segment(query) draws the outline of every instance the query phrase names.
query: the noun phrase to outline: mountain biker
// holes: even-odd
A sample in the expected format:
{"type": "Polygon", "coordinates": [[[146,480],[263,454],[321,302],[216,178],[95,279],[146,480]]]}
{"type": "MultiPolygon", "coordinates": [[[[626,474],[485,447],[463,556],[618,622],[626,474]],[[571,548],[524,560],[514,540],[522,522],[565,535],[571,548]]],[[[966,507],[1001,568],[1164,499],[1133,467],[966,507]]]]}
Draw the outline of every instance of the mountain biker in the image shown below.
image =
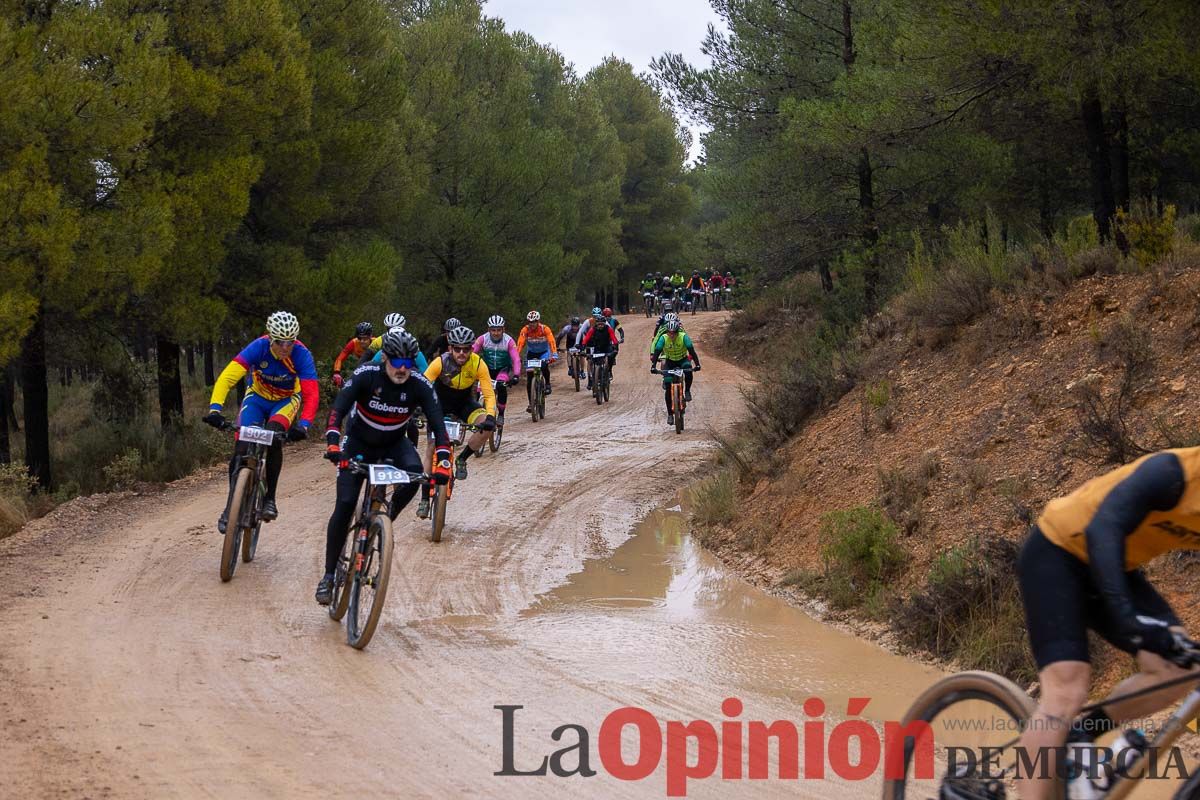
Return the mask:
{"type": "Polygon", "coordinates": [[[445,321],[442,332],[434,341],[427,360],[431,363],[447,352],[448,352],[448,335],[451,330],[462,326],[462,324],[457,318],[451,317],[445,321]]]}
{"type": "Polygon", "coordinates": [[[670,280],[671,286],[675,293],[676,297],[681,297],[683,288],[686,282],[686,280],[682,272],[677,269],[671,276],[670,280]]]}
{"type": "MultiPolygon", "coordinates": [[[[664,370],[670,369],[687,368],[689,358],[695,372],[700,370],[700,363],[691,339],[681,328],[680,322],[676,319],[666,322],[666,330],[655,342],[651,355],[651,367],[656,370],[660,356],[664,359],[664,370]]],[[[671,376],[664,376],[665,398],[668,416],[668,424],[675,424],[671,404],[671,376]]],[[[685,373],[685,401],[691,402],[692,370],[685,373]]]]}
{"type": "Polygon", "coordinates": [[[593,328],[601,324],[605,324],[605,319],[603,316],[603,310],[598,306],[592,308],[588,319],[584,321],[577,333],[573,344],[577,348],[581,348],[584,336],[593,328]]]}
{"type": "Polygon", "coordinates": [[[657,281],[652,273],[646,273],[645,278],[641,280],[639,287],[643,294],[648,292],[652,293],[657,285],[657,281]]]}
{"type": "Polygon", "coordinates": [[[505,411],[507,403],[508,387],[517,385],[521,374],[520,363],[520,356],[513,338],[505,332],[506,323],[501,315],[493,315],[487,319],[488,333],[478,336],[473,345],[473,350],[482,357],[489,371],[496,378],[497,414],[498,424],[503,425],[505,411]]]}
{"type": "MultiPolygon", "coordinates": [[[[1031,646],[1039,671],[1041,693],[1037,709],[1021,738],[1021,746],[1060,752],[1065,742],[1088,742],[1125,719],[1144,718],[1184,696],[1193,687],[1183,684],[1094,709],[1079,724],[1069,725],[1087,701],[1091,674],[1088,634],[1089,628],[1117,648],[1134,656],[1140,671],[1113,688],[1110,698],[1146,689],[1186,674],[1181,648],[1184,642],[1181,623],[1169,604],[1152,586],[1140,568],[1157,556],[1171,550],[1200,548],[1200,447],[1156,452],[1088,481],[1072,493],[1049,502],[1024,543],[1016,567],[1024,604],[1031,646]]],[[[1030,800],[1051,797],[1052,781],[1025,776],[1016,783],[1021,797],[1030,800]]]]}
{"type": "MultiPolygon", "coordinates": [[[[581,348],[591,348],[595,355],[608,355],[608,369],[611,370],[619,344],[616,330],[611,326],[602,322],[592,327],[584,334],[580,344],[581,348]]],[[[588,380],[588,390],[592,388],[591,373],[589,369],[588,380]]]]}
{"type": "Polygon", "coordinates": [[[341,373],[343,364],[347,358],[353,356],[356,360],[356,367],[360,364],[367,353],[372,340],[373,326],[369,321],[363,321],[356,325],[354,338],[350,339],[335,359],[333,366],[333,374],[332,381],[335,387],[340,388],[344,382],[341,373]]]}
{"type": "MultiPolygon", "coordinates": [[[[384,357],[382,351],[383,335],[372,340],[369,346],[369,350],[373,353],[370,363],[378,364],[382,364],[384,357]]],[[[418,351],[415,360],[417,370],[423,372],[427,367],[429,362],[424,353],[418,351]]],[[[389,331],[407,332],[402,323],[389,327],[389,331]]],[[[403,320],[402,315],[399,319],[403,320]]]]}
{"type": "Polygon", "coordinates": [[[405,315],[393,311],[384,317],[384,326],[385,330],[389,330],[394,327],[406,327],[407,323],[405,315]]]}
{"type": "Polygon", "coordinates": [[[464,326],[458,326],[447,333],[448,352],[431,361],[424,374],[433,384],[445,414],[450,414],[470,425],[478,424],[481,430],[472,433],[455,462],[455,478],[460,479],[468,478],[466,460],[484,446],[491,431],[495,429],[497,409],[491,374],[487,366],[473,348],[476,338],[472,330],[464,326]],[[475,400],[474,391],[477,384],[482,397],[482,405],[475,400]]]}
{"type": "MultiPolygon", "coordinates": [[[[328,417],[326,458],[337,463],[361,457],[365,463],[380,463],[386,459],[402,470],[419,473],[423,471],[421,458],[406,435],[413,410],[419,407],[423,410],[436,445],[436,460],[431,474],[437,483],[447,483],[450,476],[452,453],[443,420],[442,411],[431,382],[415,370],[415,356],[420,347],[414,337],[394,327],[384,335],[382,349],[385,360],[382,365],[368,364],[356,370],[338,395],[328,417]]],[[[335,568],[351,523],[364,477],[344,467],[338,473],[336,502],[327,526],[324,572],[315,592],[316,601],[325,606],[331,602],[335,568]]],[[[418,491],[421,484],[415,482],[399,486],[394,492],[388,513],[393,521],[418,491]]]]}
{"type": "MultiPolygon", "coordinates": [[[[579,337],[579,333],[581,326],[581,320],[579,316],[572,316],[567,324],[561,329],[556,337],[556,345],[558,350],[570,349],[574,346],[579,337]]],[[[572,378],[574,373],[569,373],[572,378]]]]}
{"type": "Polygon", "coordinates": [[[704,293],[707,289],[707,285],[700,274],[699,270],[694,270],[687,282],[684,288],[688,302],[694,303],[703,298],[704,293]]]}
{"type": "MultiPolygon", "coordinates": [[[[202,420],[219,429],[227,423],[221,412],[229,391],[248,373],[251,379],[235,424],[239,426],[260,425],[277,433],[286,433],[289,440],[304,440],[318,409],[318,379],[312,354],[304,344],[298,341],[299,323],[295,316],[285,311],[277,311],[268,316],[265,334],[246,345],[223,370],[214,384],[210,399],[210,411],[202,420]]],[[[282,436],[277,436],[267,452],[266,465],[267,488],[261,516],[264,521],[277,519],[276,491],[282,467],[282,436]]],[[[233,491],[236,473],[247,448],[238,443],[229,464],[230,497],[233,491]]],[[[218,531],[226,532],[228,501],[218,521],[218,531]]]]}
{"type": "Polygon", "coordinates": [[[673,311],[667,310],[659,319],[656,324],[654,333],[652,337],[652,344],[651,351],[653,351],[653,346],[657,341],[667,330],[667,326],[669,322],[674,321],[679,322],[681,331],[686,332],[683,327],[682,322],[678,315],[673,311]]]}
{"type": "MultiPolygon", "coordinates": [[[[527,323],[521,330],[518,337],[517,348],[519,353],[523,352],[525,360],[542,359],[542,372],[545,383],[545,393],[548,397],[551,393],[549,362],[557,361],[556,339],[550,328],[541,322],[540,312],[532,309],[527,315],[527,323]]],[[[527,381],[527,388],[532,399],[532,374],[527,381]]]]}
{"type": "Polygon", "coordinates": [[[660,279],[657,292],[659,297],[660,307],[665,308],[669,305],[673,304],[675,297],[675,289],[672,285],[670,276],[665,276],[660,279]]]}
{"type": "Polygon", "coordinates": [[[611,308],[605,307],[602,312],[604,319],[617,336],[618,345],[612,352],[609,361],[609,367],[610,375],[615,367],[616,358],[619,352],[619,346],[624,343],[625,339],[624,332],[619,320],[614,316],[611,308]]]}

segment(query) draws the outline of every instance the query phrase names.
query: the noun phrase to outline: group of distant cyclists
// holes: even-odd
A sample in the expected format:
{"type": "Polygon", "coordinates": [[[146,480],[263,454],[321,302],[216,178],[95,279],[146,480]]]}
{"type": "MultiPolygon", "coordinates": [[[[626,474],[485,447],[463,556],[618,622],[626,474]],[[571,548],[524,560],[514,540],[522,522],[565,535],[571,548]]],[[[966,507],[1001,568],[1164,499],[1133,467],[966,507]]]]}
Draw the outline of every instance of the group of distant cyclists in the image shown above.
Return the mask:
{"type": "Polygon", "coordinates": [[[690,277],[686,277],[679,270],[671,274],[657,273],[646,273],[639,286],[643,299],[645,316],[649,317],[654,313],[664,313],[667,304],[680,311],[709,310],[718,310],[727,307],[737,282],[730,270],[723,274],[718,270],[712,270],[707,279],[699,271],[694,269],[690,277]]]}
{"type": "MultiPolygon", "coordinates": [[[[456,318],[447,319],[429,351],[423,351],[401,313],[388,314],[378,337],[371,321],[361,321],[334,360],[331,381],[337,392],[326,421],[326,458],[339,465],[335,506],[327,525],[325,566],[316,590],[316,601],[326,605],[332,600],[334,573],[364,479],[362,471],[347,469],[348,461],[386,462],[411,473],[424,473],[435,484],[468,478],[468,460],[485,448],[489,435],[504,422],[509,390],[524,377],[531,404],[538,362],[546,396],[552,393],[550,365],[558,360],[559,344],[568,352],[604,356],[610,376],[626,334],[611,309],[596,307],[585,321],[575,316],[556,334],[533,309],[515,339],[507,331],[506,319],[497,314],[486,319],[487,332],[479,335],[456,318]],[[456,457],[445,424],[448,416],[463,421],[470,432],[456,457]],[[419,425],[427,429],[428,446],[421,457],[419,425]]],[[[231,426],[222,411],[229,392],[242,380],[248,385],[237,418],[237,426],[263,427],[277,434],[267,449],[261,518],[266,522],[278,518],[277,488],[283,460],[282,442],[307,439],[319,405],[318,373],[312,352],[299,340],[300,323],[291,312],[278,311],[267,317],[266,332],[241,350],[217,377],[204,421],[220,430],[231,426]]],[[[691,342],[670,310],[662,316],[651,347],[651,365],[699,362],[691,342]]],[[[423,486],[408,482],[394,491],[389,516],[394,520],[423,486]]],[[[235,476],[249,448],[239,440],[229,463],[229,498],[233,497],[235,476]]],[[[429,496],[423,492],[416,510],[419,517],[429,516],[429,496]]],[[[229,500],[217,523],[222,535],[228,526],[229,500]]]]}

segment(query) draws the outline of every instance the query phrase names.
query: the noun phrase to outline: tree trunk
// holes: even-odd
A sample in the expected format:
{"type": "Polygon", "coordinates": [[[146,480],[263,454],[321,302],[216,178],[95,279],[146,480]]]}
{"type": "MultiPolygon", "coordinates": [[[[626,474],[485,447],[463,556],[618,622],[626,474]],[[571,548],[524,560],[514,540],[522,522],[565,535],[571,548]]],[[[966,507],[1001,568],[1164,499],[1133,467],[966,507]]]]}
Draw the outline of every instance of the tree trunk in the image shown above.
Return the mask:
{"type": "Polygon", "coordinates": [[[9,418],[12,413],[11,404],[12,400],[11,377],[10,370],[6,367],[0,370],[0,464],[11,464],[11,448],[9,418]]]}
{"type": "Polygon", "coordinates": [[[869,315],[878,309],[879,258],[874,248],[878,241],[879,234],[875,219],[873,195],[873,173],[869,151],[863,146],[858,166],[859,190],[859,203],[862,216],[862,241],[866,258],[864,266],[864,299],[869,315]]]}
{"type": "Polygon", "coordinates": [[[51,470],[47,372],[45,356],[45,329],[43,312],[39,310],[22,346],[22,385],[24,393],[25,441],[25,464],[31,476],[35,478],[40,487],[47,490],[52,489],[52,477],[51,470]]]}
{"type": "Polygon", "coordinates": [[[1112,152],[1113,187],[1115,206],[1128,212],[1130,207],[1129,149],[1128,144],[1128,124],[1126,112],[1123,104],[1119,104],[1113,111],[1114,137],[1112,152]]]}
{"type": "Polygon", "coordinates": [[[0,388],[3,392],[5,405],[8,417],[8,427],[14,432],[21,432],[21,427],[16,412],[15,392],[16,382],[16,368],[13,364],[4,369],[4,381],[0,388]]]}
{"type": "Polygon", "coordinates": [[[214,343],[210,340],[203,343],[204,381],[206,386],[214,386],[216,377],[215,372],[215,360],[214,343]]]}
{"type": "Polygon", "coordinates": [[[187,374],[189,378],[194,377],[196,369],[195,346],[190,344],[186,349],[186,354],[187,374]]]}
{"type": "Polygon", "coordinates": [[[1101,240],[1108,241],[1111,237],[1111,223],[1115,213],[1115,202],[1112,179],[1109,143],[1105,131],[1102,105],[1098,95],[1094,92],[1083,101],[1081,108],[1088,146],[1088,156],[1091,172],[1093,199],[1093,215],[1097,224],[1101,240]]]}
{"type": "Polygon", "coordinates": [[[822,288],[825,293],[831,293],[833,290],[833,281],[828,262],[822,262],[818,268],[822,288]]]}
{"type": "Polygon", "coordinates": [[[157,354],[157,367],[158,393],[160,409],[160,421],[164,430],[170,426],[178,423],[184,413],[182,386],[180,372],[180,346],[160,336],[156,340],[157,354]]]}

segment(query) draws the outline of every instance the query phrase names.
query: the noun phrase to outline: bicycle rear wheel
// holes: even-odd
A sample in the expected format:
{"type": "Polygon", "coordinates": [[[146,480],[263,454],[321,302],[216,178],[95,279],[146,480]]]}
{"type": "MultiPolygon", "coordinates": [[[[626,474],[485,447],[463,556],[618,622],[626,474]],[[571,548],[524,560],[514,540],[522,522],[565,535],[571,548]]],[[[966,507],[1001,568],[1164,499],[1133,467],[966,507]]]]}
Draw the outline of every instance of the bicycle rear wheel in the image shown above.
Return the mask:
{"type": "Polygon", "coordinates": [[[347,643],[357,649],[363,649],[370,641],[377,627],[385,601],[390,573],[393,546],[391,522],[385,513],[379,513],[372,516],[362,556],[361,568],[354,571],[350,584],[350,595],[347,622],[347,643]]]}
{"type": "Polygon", "coordinates": [[[578,358],[572,357],[572,368],[575,392],[579,392],[581,389],[580,363],[578,358]]]}
{"type": "Polygon", "coordinates": [[[227,510],[226,530],[224,535],[220,567],[220,577],[223,582],[228,582],[233,576],[237,563],[242,535],[241,517],[243,509],[250,500],[253,473],[247,466],[238,471],[233,492],[227,510]]]}
{"type": "MultiPolygon", "coordinates": [[[[922,800],[944,796],[943,785],[955,796],[988,798],[1004,796],[1019,757],[1014,749],[1022,726],[1032,716],[1035,706],[1031,699],[1010,680],[991,673],[976,671],[956,674],[940,680],[919,696],[900,722],[910,734],[894,746],[902,746],[903,777],[885,779],[882,800],[922,800]],[[992,768],[987,775],[965,769],[965,748],[974,752],[977,765],[979,752],[984,747],[1000,751],[1000,769],[992,768]]],[[[1063,797],[1061,781],[1052,796],[1063,797]]],[[[1009,784],[1007,796],[1016,796],[1009,784]]]]}
{"type": "Polygon", "coordinates": [[[684,429],[684,420],[685,404],[683,398],[683,390],[677,381],[673,388],[673,397],[675,410],[674,417],[675,430],[677,434],[681,434],[684,429]]]}
{"type": "Polygon", "coordinates": [[[431,520],[431,541],[436,543],[441,541],[445,522],[447,495],[447,486],[443,484],[437,484],[431,500],[430,516],[431,520]]]}
{"type": "Polygon", "coordinates": [[[336,621],[340,621],[346,613],[349,605],[350,597],[349,585],[351,576],[350,572],[354,557],[357,531],[353,521],[349,526],[341,553],[335,567],[333,596],[328,611],[330,618],[336,621]]]}
{"type": "Polygon", "coordinates": [[[537,381],[537,403],[535,407],[539,419],[545,419],[545,387],[544,378],[539,377],[537,381]]]}

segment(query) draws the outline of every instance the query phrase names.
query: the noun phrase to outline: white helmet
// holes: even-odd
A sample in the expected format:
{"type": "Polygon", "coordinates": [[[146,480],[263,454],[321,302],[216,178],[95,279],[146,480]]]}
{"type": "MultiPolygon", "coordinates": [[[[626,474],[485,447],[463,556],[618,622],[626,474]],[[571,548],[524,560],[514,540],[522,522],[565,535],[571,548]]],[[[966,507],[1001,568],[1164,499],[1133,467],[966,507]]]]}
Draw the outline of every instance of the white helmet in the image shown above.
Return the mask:
{"type": "Polygon", "coordinates": [[[505,327],[505,319],[499,315],[493,315],[487,319],[487,327],[494,328],[505,327]]]}
{"type": "Polygon", "coordinates": [[[398,326],[402,327],[406,325],[406,319],[404,315],[394,312],[385,316],[384,321],[385,327],[390,328],[398,326]]]}
{"type": "Polygon", "coordinates": [[[531,310],[527,315],[527,322],[534,323],[540,321],[540,313],[535,310],[531,310]]]}
{"type": "Polygon", "coordinates": [[[474,332],[469,328],[461,325],[448,332],[447,336],[448,344],[458,346],[464,346],[472,344],[475,339],[474,332]]]}
{"type": "Polygon", "coordinates": [[[299,326],[297,318],[291,313],[284,311],[276,311],[269,316],[266,323],[267,334],[273,339],[292,340],[298,336],[299,326]]]}
{"type": "Polygon", "coordinates": [[[664,322],[669,323],[673,321],[679,321],[679,317],[677,313],[673,312],[667,312],[664,316],[664,322]]]}

